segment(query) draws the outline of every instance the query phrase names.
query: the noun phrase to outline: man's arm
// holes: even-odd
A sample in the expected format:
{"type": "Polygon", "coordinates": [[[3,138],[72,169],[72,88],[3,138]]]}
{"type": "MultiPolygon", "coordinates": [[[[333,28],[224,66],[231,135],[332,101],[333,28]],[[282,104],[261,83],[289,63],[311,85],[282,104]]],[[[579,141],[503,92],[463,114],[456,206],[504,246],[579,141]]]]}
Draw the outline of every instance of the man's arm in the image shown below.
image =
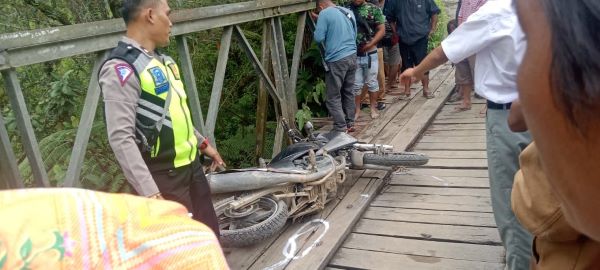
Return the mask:
{"type": "Polygon", "coordinates": [[[519,100],[514,100],[516,101],[512,102],[511,108],[509,113],[508,122],[509,128],[514,132],[524,132],[528,130],[520,104],[519,100]]]}
{"type": "Polygon", "coordinates": [[[378,42],[382,39],[385,34],[385,25],[383,24],[379,24],[377,27],[377,31],[373,39],[372,39],[367,43],[363,46],[362,51],[364,52],[368,52],[372,50],[376,47],[378,42]]]}
{"type": "Polygon", "coordinates": [[[321,43],[325,40],[328,28],[326,21],[327,18],[323,18],[327,16],[325,16],[320,15],[324,12],[321,12],[315,28],[314,37],[315,42],[320,43],[321,43]]]}
{"type": "Polygon", "coordinates": [[[128,181],[139,195],[150,197],[160,194],[159,190],[147,166],[142,157],[138,147],[135,142],[135,124],[137,104],[141,90],[139,80],[135,75],[133,68],[123,61],[114,59],[107,62],[101,70],[99,78],[99,83],[102,90],[104,99],[107,130],[109,143],[128,181]]]}
{"type": "Polygon", "coordinates": [[[431,29],[429,35],[430,39],[432,36],[436,31],[437,30],[438,14],[433,14],[435,15],[432,15],[430,22],[431,23],[430,28],[431,29]]]}
{"type": "Polygon", "coordinates": [[[429,54],[426,57],[419,65],[414,68],[410,68],[401,74],[400,79],[403,84],[413,81],[420,81],[424,77],[425,73],[447,62],[448,59],[443,50],[441,46],[436,48],[429,54]]]}
{"type": "Polygon", "coordinates": [[[226,165],[218,152],[209,142],[207,138],[203,136],[200,132],[195,129],[194,128],[194,133],[197,139],[200,152],[209,157],[213,160],[213,162],[210,168],[213,172],[216,168],[221,167],[226,167],[226,165]]]}

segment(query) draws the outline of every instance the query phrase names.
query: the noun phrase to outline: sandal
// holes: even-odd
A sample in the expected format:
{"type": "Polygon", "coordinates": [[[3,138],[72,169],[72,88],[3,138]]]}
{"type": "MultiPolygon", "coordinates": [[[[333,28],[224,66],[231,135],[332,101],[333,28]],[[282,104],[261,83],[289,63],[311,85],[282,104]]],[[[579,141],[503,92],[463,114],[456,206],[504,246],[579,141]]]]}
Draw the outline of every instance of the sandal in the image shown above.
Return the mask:
{"type": "Polygon", "coordinates": [[[433,93],[429,92],[423,92],[423,96],[427,99],[431,99],[435,98],[435,95],[433,93]]]}
{"type": "Polygon", "coordinates": [[[400,100],[406,100],[410,99],[411,94],[409,93],[402,93],[399,97],[400,100]]]}
{"type": "Polygon", "coordinates": [[[471,106],[468,107],[456,106],[453,111],[454,112],[456,113],[466,111],[471,110],[471,106]]]}

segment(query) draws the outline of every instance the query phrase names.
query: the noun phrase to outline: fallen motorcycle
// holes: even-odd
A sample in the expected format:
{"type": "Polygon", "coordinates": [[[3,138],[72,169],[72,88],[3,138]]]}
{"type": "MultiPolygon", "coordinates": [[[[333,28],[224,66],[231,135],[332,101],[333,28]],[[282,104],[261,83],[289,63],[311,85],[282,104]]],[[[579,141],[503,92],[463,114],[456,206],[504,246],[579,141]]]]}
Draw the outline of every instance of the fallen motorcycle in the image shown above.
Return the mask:
{"type": "Polygon", "coordinates": [[[388,145],[359,143],[357,139],[346,133],[340,132],[330,132],[316,135],[310,122],[305,125],[304,130],[308,135],[304,138],[299,131],[288,127],[284,119],[282,124],[292,142],[267,164],[262,163],[258,168],[234,169],[207,175],[213,194],[227,194],[226,198],[215,203],[214,207],[218,217],[221,235],[221,242],[224,246],[233,247],[247,246],[264,240],[279,232],[284,226],[288,218],[296,219],[322,211],[327,203],[336,197],[338,187],[346,180],[346,168],[357,169],[394,170],[401,166],[418,166],[428,163],[428,157],[422,154],[407,152],[393,152],[393,147],[388,145]]]}

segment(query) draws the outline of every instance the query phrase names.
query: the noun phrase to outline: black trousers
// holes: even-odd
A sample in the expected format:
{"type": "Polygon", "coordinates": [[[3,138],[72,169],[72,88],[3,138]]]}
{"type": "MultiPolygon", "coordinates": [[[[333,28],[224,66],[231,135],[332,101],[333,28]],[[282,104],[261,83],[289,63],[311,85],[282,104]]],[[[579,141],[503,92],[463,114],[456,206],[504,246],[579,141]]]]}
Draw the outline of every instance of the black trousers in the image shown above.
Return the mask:
{"type": "MultiPolygon", "coordinates": [[[[426,36],[409,45],[404,43],[401,40],[399,43],[399,48],[402,60],[402,65],[401,70],[402,72],[409,68],[412,68],[420,64],[423,59],[427,56],[428,36],[426,36]]],[[[425,73],[428,74],[429,72],[425,73]]]]}
{"type": "Polygon", "coordinates": [[[191,164],[186,166],[167,171],[153,172],[152,175],[164,199],[175,201],[184,205],[193,216],[193,219],[203,223],[212,229],[219,238],[219,231],[218,220],[211,199],[211,191],[200,162],[200,158],[196,157],[195,161],[191,164]]]}

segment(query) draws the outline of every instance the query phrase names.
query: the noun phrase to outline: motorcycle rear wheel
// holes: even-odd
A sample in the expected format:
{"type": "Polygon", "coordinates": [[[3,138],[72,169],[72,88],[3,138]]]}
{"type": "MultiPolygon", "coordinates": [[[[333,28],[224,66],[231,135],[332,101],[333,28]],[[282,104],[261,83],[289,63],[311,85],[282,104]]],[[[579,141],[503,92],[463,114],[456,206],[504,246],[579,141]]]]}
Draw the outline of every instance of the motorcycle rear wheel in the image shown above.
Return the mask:
{"type": "Polygon", "coordinates": [[[215,204],[215,210],[219,219],[220,235],[220,241],[223,246],[228,247],[241,247],[250,245],[265,240],[280,231],[286,223],[288,216],[288,209],[285,202],[274,198],[270,196],[260,197],[258,201],[239,210],[234,210],[230,207],[230,203],[234,201],[234,198],[229,198],[215,204]],[[244,215],[244,211],[250,214],[244,215]],[[239,217],[231,217],[235,215],[239,215],[239,217]],[[254,220],[257,216],[259,220],[254,220]]]}
{"type": "Polygon", "coordinates": [[[366,153],[363,158],[364,165],[365,164],[384,166],[418,166],[427,164],[429,159],[426,155],[418,153],[410,152],[403,152],[401,153],[386,153],[381,155],[370,153],[366,153]]]}

